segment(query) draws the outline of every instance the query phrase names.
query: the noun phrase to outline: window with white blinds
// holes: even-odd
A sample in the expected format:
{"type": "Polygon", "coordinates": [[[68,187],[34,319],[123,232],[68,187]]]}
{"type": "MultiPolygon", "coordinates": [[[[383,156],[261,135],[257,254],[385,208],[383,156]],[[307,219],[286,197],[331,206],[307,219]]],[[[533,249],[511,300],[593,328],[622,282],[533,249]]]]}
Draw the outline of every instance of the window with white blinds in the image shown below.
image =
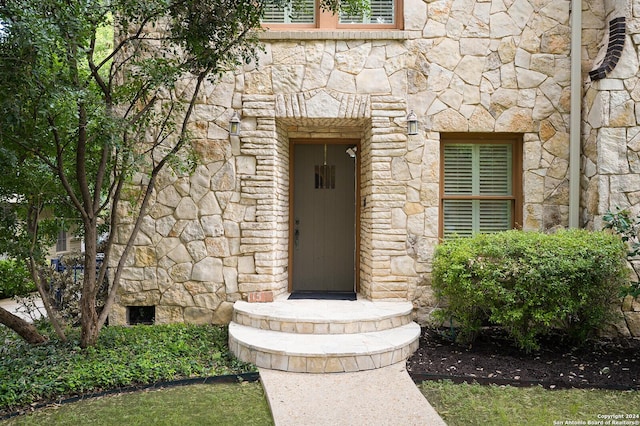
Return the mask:
{"type": "Polygon", "coordinates": [[[342,24],[395,24],[395,4],[394,0],[370,0],[370,10],[367,14],[349,15],[345,13],[341,13],[339,22],[342,24]]]}
{"type": "Polygon", "coordinates": [[[513,228],[515,223],[514,164],[514,143],[445,143],[442,150],[443,164],[442,219],[442,236],[446,238],[452,236],[468,236],[478,232],[495,232],[513,228]]]}
{"type": "Polygon", "coordinates": [[[271,4],[267,4],[265,7],[265,12],[261,22],[265,23],[288,24],[311,24],[315,23],[315,0],[302,0],[299,5],[299,7],[293,8],[292,3],[282,6],[278,6],[271,4]]]}
{"type": "Polygon", "coordinates": [[[291,0],[282,5],[266,4],[262,22],[264,26],[273,29],[284,28],[293,29],[297,28],[302,29],[312,28],[323,29],[357,29],[361,28],[382,29],[397,29],[402,27],[402,0],[369,0],[369,10],[364,13],[354,15],[343,11],[335,15],[330,11],[320,10],[319,0],[291,0]]]}

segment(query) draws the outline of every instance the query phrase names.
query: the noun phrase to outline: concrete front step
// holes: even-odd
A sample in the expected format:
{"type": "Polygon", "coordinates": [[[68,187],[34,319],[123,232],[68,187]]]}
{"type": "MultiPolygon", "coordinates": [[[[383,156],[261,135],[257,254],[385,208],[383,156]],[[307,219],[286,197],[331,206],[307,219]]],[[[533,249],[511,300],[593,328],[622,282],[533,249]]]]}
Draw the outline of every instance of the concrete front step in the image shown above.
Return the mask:
{"type": "Polygon", "coordinates": [[[306,334],[290,333],[259,329],[241,325],[232,322],[229,326],[229,342],[231,351],[241,360],[253,363],[259,367],[294,372],[317,373],[350,372],[379,368],[404,361],[417,349],[421,329],[415,322],[391,329],[366,333],[344,334],[306,334]]]}
{"type": "Polygon", "coordinates": [[[363,333],[386,330],[412,323],[411,316],[413,308],[411,302],[374,302],[367,300],[348,301],[328,300],[275,300],[271,303],[248,303],[240,300],[234,304],[233,322],[258,329],[304,334],[346,334],[363,333]]]}
{"type": "Polygon", "coordinates": [[[252,363],[262,368],[294,372],[317,373],[352,372],[380,368],[404,361],[417,349],[421,328],[411,320],[412,306],[411,302],[374,302],[362,299],[354,301],[322,300],[293,300],[281,299],[268,303],[248,303],[240,300],[234,304],[233,319],[229,326],[229,348],[241,360],[252,363]]]}

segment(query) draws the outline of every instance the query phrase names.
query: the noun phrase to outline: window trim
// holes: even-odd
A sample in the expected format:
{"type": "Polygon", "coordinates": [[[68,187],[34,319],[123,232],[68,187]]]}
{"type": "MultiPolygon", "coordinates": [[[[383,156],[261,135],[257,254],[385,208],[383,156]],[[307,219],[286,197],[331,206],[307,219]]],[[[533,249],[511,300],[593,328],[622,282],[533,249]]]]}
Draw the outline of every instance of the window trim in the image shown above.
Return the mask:
{"type": "Polygon", "coordinates": [[[440,151],[439,155],[440,167],[438,235],[441,241],[444,237],[444,200],[506,200],[511,201],[513,210],[511,229],[521,229],[523,222],[523,187],[522,183],[523,169],[523,138],[522,134],[490,133],[442,133],[440,141],[440,151]],[[508,196],[496,195],[446,195],[444,191],[445,180],[444,147],[449,144],[508,144],[512,146],[512,194],[508,196]]]}
{"type": "Polygon", "coordinates": [[[56,253],[60,252],[64,252],[68,251],[68,238],[66,230],[63,229],[59,231],[56,243],[56,253]]]}
{"type": "Polygon", "coordinates": [[[321,10],[316,0],[315,13],[315,23],[302,23],[298,24],[292,23],[265,23],[261,25],[263,29],[275,31],[316,30],[338,30],[342,31],[347,30],[404,30],[404,0],[395,0],[395,23],[391,24],[361,24],[339,23],[339,14],[321,10]]]}

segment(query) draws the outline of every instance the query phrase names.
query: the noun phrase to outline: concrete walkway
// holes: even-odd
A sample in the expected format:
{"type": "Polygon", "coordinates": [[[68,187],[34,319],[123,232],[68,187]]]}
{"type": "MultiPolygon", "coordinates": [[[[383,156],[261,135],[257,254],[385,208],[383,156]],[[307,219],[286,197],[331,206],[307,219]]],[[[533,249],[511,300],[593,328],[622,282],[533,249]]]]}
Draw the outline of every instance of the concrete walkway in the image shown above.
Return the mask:
{"type": "Polygon", "coordinates": [[[267,396],[276,426],[311,426],[382,425],[404,426],[415,425],[426,426],[446,424],[420,392],[406,371],[405,363],[401,362],[382,368],[352,373],[337,373],[323,374],[295,373],[259,368],[261,380],[267,396]]]}
{"type": "Polygon", "coordinates": [[[0,299],[0,307],[21,318],[27,321],[31,322],[35,319],[37,319],[47,315],[43,304],[41,298],[37,298],[34,300],[36,309],[33,313],[33,317],[29,314],[24,306],[20,303],[13,299],[0,299]]]}

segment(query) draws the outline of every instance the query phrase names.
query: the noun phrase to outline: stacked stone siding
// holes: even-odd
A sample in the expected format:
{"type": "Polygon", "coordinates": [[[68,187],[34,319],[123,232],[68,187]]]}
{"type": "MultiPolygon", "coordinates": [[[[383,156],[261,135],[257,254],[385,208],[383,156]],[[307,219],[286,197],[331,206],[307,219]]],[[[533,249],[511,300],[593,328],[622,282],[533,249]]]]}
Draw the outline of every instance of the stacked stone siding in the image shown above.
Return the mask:
{"type": "MultiPolygon", "coordinates": [[[[155,194],[155,201],[126,272],[112,322],[125,323],[126,305],[156,305],[156,321],[228,322],[232,303],[254,292],[271,292],[275,297],[289,291],[289,189],[291,144],[297,139],[359,139],[358,169],[360,181],[359,260],[360,296],[375,300],[412,300],[421,319],[436,305],[430,287],[431,258],[438,239],[440,177],[440,142],[442,133],[484,134],[507,133],[523,140],[523,229],[546,230],[568,225],[570,81],[569,0],[439,0],[435,1],[405,0],[405,30],[381,31],[302,31],[268,32],[263,35],[265,50],[259,62],[225,75],[218,84],[207,86],[195,114],[193,147],[201,163],[191,176],[166,174],[155,194]],[[242,118],[240,137],[229,136],[225,126],[235,109],[242,118]],[[420,134],[407,136],[405,117],[411,109],[418,115],[420,134]]],[[[586,84],[584,116],[582,222],[597,227],[604,211],[611,205],[636,206],[640,200],[640,135],[635,108],[638,65],[636,46],[640,38],[630,33],[619,65],[605,80],[586,84]]],[[[610,16],[625,12],[631,33],[637,28],[631,6],[607,12],[601,2],[585,2],[583,76],[595,67],[610,16]]]]}

